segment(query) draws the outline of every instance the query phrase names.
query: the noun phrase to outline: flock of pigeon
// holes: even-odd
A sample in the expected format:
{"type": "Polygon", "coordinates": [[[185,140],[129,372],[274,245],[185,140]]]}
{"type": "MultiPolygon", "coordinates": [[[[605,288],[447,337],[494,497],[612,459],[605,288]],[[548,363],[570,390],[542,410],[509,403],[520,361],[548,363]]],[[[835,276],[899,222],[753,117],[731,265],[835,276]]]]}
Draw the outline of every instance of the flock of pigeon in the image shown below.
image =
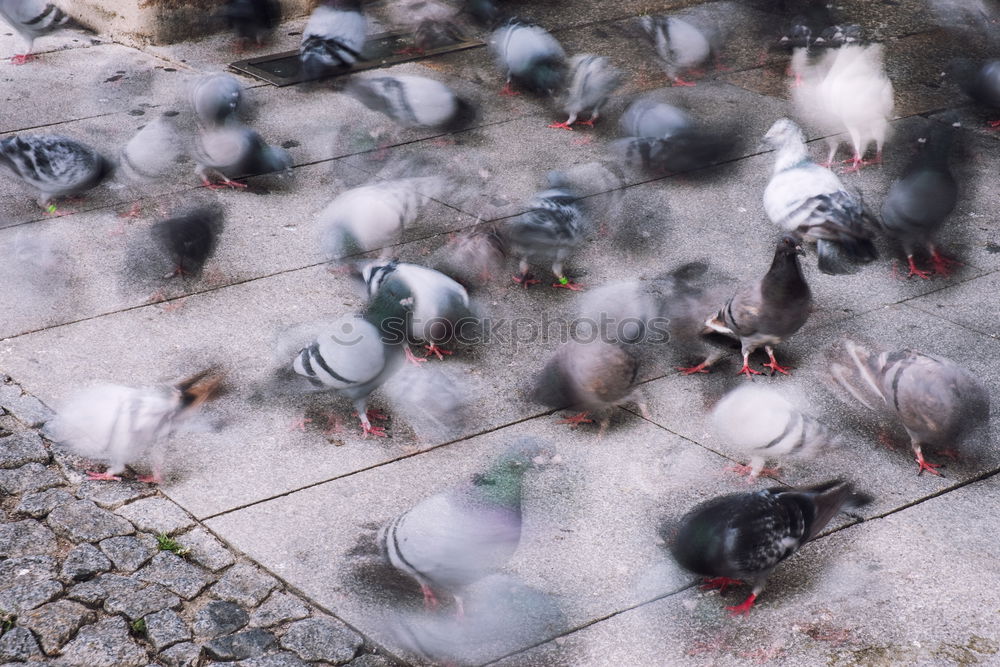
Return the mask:
{"type": "MultiPolygon", "coordinates": [[[[814,246],[819,270],[832,275],[849,274],[878,258],[875,240],[881,236],[901,245],[912,279],[948,274],[951,263],[934,241],[956,205],[959,191],[948,163],[957,120],[928,122],[919,151],[890,189],[877,216],[831,168],[840,136],[848,136],[853,151],[846,173],[862,168],[871,143],[879,161],[894,103],[880,45],[865,43],[861,27],[836,23],[820,2],[817,11],[794,20],[776,44],[791,51],[792,98],[803,121],[830,136],[827,165],[811,160],[802,129],[790,119],[777,119],[762,140],[773,152],[773,173],[763,195],[764,211],[780,231],[771,265],[761,277],[725,294],[708,284],[705,265],[691,262],[653,280],[602,286],[579,296],[579,315],[632,325],[609,329],[594,343],[569,342],[557,351],[540,375],[533,398],[548,407],[579,409],[573,424],[601,414],[601,433],[608,425],[608,412],[632,397],[644,360],[670,347],[705,357],[684,374],[707,373],[716,361],[733,352],[742,355],[740,374],[750,379],[765,372],[751,366],[751,354],[763,347],[771,375],[790,373],[775,357],[775,347],[803,328],[814,300],[799,262],[805,248],[814,246]]],[[[550,268],[556,289],[583,290],[565,272],[565,263],[595,228],[572,172],[552,172],[523,214],[463,233],[449,247],[449,260],[436,268],[398,261],[386,255],[428,200],[462,184],[429,170],[355,187],[338,195],[319,215],[323,246],[331,263],[362,280],[368,303],[360,315],[297,330],[284,377],[352,401],[366,437],[388,435],[371,422],[367,399],[405,366],[452,353],[443,346],[468,338],[480,319],[467,291],[513,256],[520,263],[516,283],[534,285],[533,265],[550,268]]],[[[541,455],[539,442],[518,442],[487,471],[459,488],[425,500],[380,529],[379,542],[387,561],[419,582],[429,608],[447,591],[460,603],[463,588],[504,566],[520,541],[522,475],[541,455]]],[[[835,515],[871,500],[845,482],[837,480],[799,489],[776,488],[715,498],[690,510],[671,537],[671,551],[679,565],[723,588],[736,580],[752,584],[752,594],[732,611],[748,612],[773,568],[824,529],[835,515]]],[[[877,351],[848,340],[833,353],[829,374],[846,396],[906,429],[920,473],[941,474],[926,455],[950,449],[969,457],[985,446],[990,401],[986,390],[972,372],[947,359],[910,349],[877,351]]],[[[507,82],[505,92],[558,100],[568,117],[554,129],[593,123],[625,77],[604,55],[580,54],[568,59],[558,40],[541,26],[504,16],[502,7],[485,0],[468,0],[459,7],[437,0],[400,0],[394,10],[416,35],[415,49],[427,49],[460,38],[470,20],[491,26],[489,45],[507,82]]],[[[219,369],[209,369],[172,385],[142,389],[104,384],[81,393],[60,411],[56,434],[80,453],[110,462],[94,479],[118,480],[127,463],[152,452],[154,482],[161,479],[163,445],[170,433],[224,385],[219,369]]],[[[183,142],[165,117],[144,127],[127,145],[117,163],[79,141],[48,134],[23,134],[0,139],[0,166],[40,192],[39,204],[53,211],[56,198],[88,191],[125,169],[135,178],[156,178],[175,161],[183,142]]],[[[683,110],[647,96],[634,101],[619,118],[624,137],[609,146],[617,161],[602,174],[621,185],[621,169],[634,168],[660,175],[701,170],[725,159],[737,142],[732,128],[710,127],[683,110]]],[[[247,187],[236,178],[290,170],[292,159],[239,120],[243,87],[227,74],[202,78],[190,95],[200,132],[191,152],[208,187],[247,187]]],[[[758,476],[769,458],[818,454],[835,442],[835,434],[773,390],[752,383],[728,393],[715,406],[711,418],[721,438],[751,455],[750,475],[758,476]]],[[[476,106],[436,80],[413,74],[339,77],[333,86],[404,127],[462,128],[475,117],[476,106]]],[[[302,71],[313,80],[341,72],[363,58],[370,25],[359,0],[323,0],[305,24],[300,48],[302,71]]],[[[680,16],[647,15],[634,21],[674,86],[694,85],[684,77],[718,56],[718,35],[680,16]]],[[[219,242],[223,214],[215,209],[194,209],[161,220],[152,231],[180,275],[197,276],[219,242]]],[[[65,14],[40,0],[0,0],[0,16],[28,40],[69,24],[65,14]]],[[[1000,60],[954,63],[948,73],[976,103],[1000,109],[1000,60]]],[[[226,14],[241,40],[261,42],[277,19],[273,0],[230,0],[226,14]]],[[[423,414],[440,408],[437,402],[416,407],[423,414]]]]}

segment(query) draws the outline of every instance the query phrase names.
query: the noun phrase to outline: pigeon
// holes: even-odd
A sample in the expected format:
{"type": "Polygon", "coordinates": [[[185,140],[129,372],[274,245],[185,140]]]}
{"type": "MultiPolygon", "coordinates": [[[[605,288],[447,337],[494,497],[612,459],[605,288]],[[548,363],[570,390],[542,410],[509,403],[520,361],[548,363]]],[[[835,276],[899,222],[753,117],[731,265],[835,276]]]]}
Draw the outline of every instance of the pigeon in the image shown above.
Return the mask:
{"type": "Polygon", "coordinates": [[[688,113],[677,107],[648,97],[641,97],[630,104],[620,118],[619,123],[622,134],[627,137],[633,137],[655,139],[665,138],[686,130],[695,125],[695,121],[688,113]]]}
{"type": "Polygon", "coordinates": [[[540,27],[512,20],[493,32],[489,43],[500,67],[506,74],[507,79],[502,94],[516,94],[511,87],[511,82],[532,93],[551,95],[562,86],[566,73],[565,53],[557,40],[548,32],[540,27]]]}
{"type": "Polygon", "coordinates": [[[398,570],[415,579],[422,589],[426,609],[434,609],[439,603],[436,593],[447,593],[454,597],[459,615],[463,615],[461,592],[463,588],[500,570],[514,554],[519,544],[522,530],[522,484],[525,470],[544,459],[541,444],[535,438],[522,438],[506,450],[485,472],[475,475],[471,480],[422,501],[384,525],[378,532],[377,540],[384,559],[398,570]]]}
{"type": "MultiPolygon", "coordinates": [[[[749,356],[763,344],[771,361],[762,365],[776,373],[789,374],[789,369],[778,364],[774,356],[773,347],[799,330],[806,323],[811,307],[811,291],[804,278],[798,259],[799,248],[795,237],[785,236],[777,244],[772,265],[761,280],[741,287],[718,313],[705,322],[704,337],[713,342],[721,341],[725,347],[731,349],[733,343],[739,340],[743,363],[738,373],[750,377],[762,373],[749,367],[749,356]]],[[[716,351],[695,367],[681,369],[687,374],[707,371],[708,367],[725,353],[716,351]]]]}
{"type": "Polygon", "coordinates": [[[196,171],[205,186],[214,189],[225,187],[246,188],[245,184],[234,181],[235,178],[278,172],[290,173],[292,161],[286,150],[269,146],[256,131],[241,125],[204,130],[200,133],[196,147],[195,154],[197,165],[196,171]],[[214,175],[223,177],[221,183],[215,185],[210,178],[214,175]]]}
{"type": "Polygon", "coordinates": [[[932,259],[934,273],[947,276],[954,262],[940,254],[933,242],[934,237],[957,204],[958,186],[948,164],[950,150],[957,122],[940,122],[928,121],[928,129],[920,139],[920,151],[907,166],[900,178],[891,185],[881,210],[882,229],[889,236],[900,242],[907,257],[910,275],[929,280],[930,275],[916,266],[914,252],[921,248],[928,251],[932,259]]]}
{"type": "MultiPolygon", "coordinates": [[[[610,422],[610,414],[613,408],[629,400],[636,386],[640,360],[627,347],[598,339],[590,342],[570,341],[561,346],[539,375],[532,396],[533,400],[551,408],[562,409],[570,408],[580,413],[561,421],[575,427],[583,423],[593,423],[589,417],[591,413],[601,412],[599,435],[603,435],[610,422]]],[[[649,412],[644,404],[638,403],[642,414],[648,418],[649,412]]]]}
{"type": "Polygon", "coordinates": [[[70,398],[57,415],[53,428],[55,439],[66,444],[74,451],[84,457],[102,459],[109,462],[105,473],[87,472],[91,480],[119,480],[127,464],[149,456],[152,461],[152,475],[139,477],[140,481],[158,483],[163,480],[163,465],[167,440],[181,424],[218,393],[223,380],[222,374],[215,368],[209,368],[173,384],[141,387],[132,387],[115,384],[98,384],[80,392],[70,398]]]}
{"type": "Polygon", "coordinates": [[[856,272],[859,264],[868,263],[876,259],[878,254],[872,239],[877,223],[866,211],[859,194],[848,192],[838,177],[828,169],[813,162],[808,156],[804,136],[800,128],[787,118],[775,122],[764,137],[764,145],[776,149],[775,169],[763,195],[764,208],[770,219],[786,232],[800,235],[804,240],[816,242],[819,269],[824,273],[835,275],[856,272]]]}
{"type": "Polygon", "coordinates": [[[702,126],[691,120],[690,124],[675,128],[671,133],[658,137],[633,136],[612,142],[612,149],[629,165],[656,174],[688,173],[722,162],[735,152],[738,142],[735,133],[729,128],[702,126]]]}
{"type": "Polygon", "coordinates": [[[495,0],[461,0],[462,12],[467,15],[475,22],[485,27],[490,27],[495,26],[500,17],[500,10],[495,0]]]}
{"type": "Polygon", "coordinates": [[[668,77],[675,86],[694,86],[695,84],[682,78],[683,72],[700,67],[712,56],[714,50],[708,36],[689,22],[679,18],[660,15],[646,15],[639,18],[639,27],[654,49],[668,77]]]}
{"type": "Polygon", "coordinates": [[[242,87],[238,81],[229,74],[219,73],[199,78],[192,89],[191,100],[195,113],[203,128],[218,128],[228,123],[238,121],[236,114],[240,107],[242,99],[242,87]]]}
{"type": "Polygon", "coordinates": [[[130,179],[138,181],[146,181],[166,178],[178,171],[178,164],[183,158],[183,142],[171,115],[167,112],[140,128],[123,149],[119,161],[120,170],[130,179]]]}
{"type": "Polygon", "coordinates": [[[361,52],[366,40],[368,22],[361,8],[361,0],[323,0],[320,4],[314,9],[305,26],[299,51],[303,74],[306,79],[315,79],[325,74],[328,70],[349,67],[356,63],[361,57],[361,52]]]}
{"type": "Polygon", "coordinates": [[[384,256],[392,250],[391,246],[401,241],[403,230],[414,222],[425,204],[445,187],[444,179],[436,177],[412,177],[377,182],[347,190],[336,197],[319,215],[320,235],[325,256],[331,261],[374,250],[381,249],[384,256]]]}
{"type": "MultiPolygon", "coordinates": [[[[965,94],[979,104],[995,110],[1000,109],[1000,60],[990,60],[980,64],[968,59],[957,59],[949,64],[946,75],[953,79],[965,94]]],[[[995,120],[988,123],[989,127],[1000,128],[1000,120],[995,120]]]]}
{"type": "Polygon", "coordinates": [[[370,109],[384,114],[403,127],[410,128],[432,128],[450,131],[464,128],[475,118],[476,112],[474,106],[454,93],[448,86],[433,79],[421,76],[397,75],[360,78],[353,79],[345,86],[345,92],[353,97],[370,109]]]}
{"type": "MultiPolygon", "coordinates": [[[[368,295],[370,305],[375,306],[384,318],[381,328],[401,333],[409,342],[426,343],[427,356],[434,355],[439,359],[454,352],[442,349],[439,345],[454,340],[468,343],[476,338],[479,321],[471,311],[468,295],[464,287],[442,273],[422,266],[390,260],[368,262],[359,267],[368,295]]],[[[426,360],[416,358],[407,346],[406,355],[411,362],[418,363],[426,360]]]]}
{"type": "Polygon", "coordinates": [[[735,615],[748,614],[774,568],[821,532],[839,512],[852,510],[870,503],[873,499],[865,494],[855,492],[851,484],[840,480],[834,480],[799,488],[776,487],[755,492],[724,495],[701,503],[681,518],[676,533],[668,539],[672,556],[681,567],[697,575],[708,578],[702,588],[720,588],[723,592],[728,586],[746,582],[752,584],[752,591],[742,604],[727,608],[735,615]]]}
{"type": "Polygon", "coordinates": [[[227,0],[222,12],[228,28],[233,31],[236,36],[238,45],[243,48],[250,44],[262,45],[277,26],[281,17],[281,8],[278,0],[227,0]]]}
{"type": "Polygon", "coordinates": [[[907,349],[877,353],[851,341],[846,341],[842,348],[834,351],[829,373],[836,384],[864,406],[901,424],[909,435],[919,474],[925,471],[937,475],[940,464],[929,463],[924,457],[926,449],[943,453],[970,452],[971,448],[988,446],[989,441],[985,432],[988,427],[990,400],[988,391],[972,373],[947,359],[907,349]]]}
{"type": "Polygon", "coordinates": [[[777,471],[764,468],[767,459],[788,456],[811,458],[838,443],[835,434],[811,417],[803,413],[777,391],[763,387],[745,385],[729,392],[717,403],[712,412],[712,423],[715,431],[724,443],[751,453],[751,465],[737,467],[737,472],[748,473],[752,480],[764,472],[769,474],[777,471]]]}
{"type": "Polygon", "coordinates": [[[530,202],[528,211],[507,221],[502,232],[511,254],[519,258],[520,277],[515,276],[514,281],[526,287],[539,281],[530,279],[528,271],[530,263],[549,263],[558,282],[552,286],[578,291],[582,289],[581,285],[568,281],[563,272],[563,262],[583,239],[585,224],[578,198],[567,182],[563,172],[549,172],[549,188],[536,194],[530,202]]]}
{"type": "Polygon", "coordinates": [[[433,264],[434,268],[451,277],[469,289],[473,289],[492,279],[502,269],[507,257],[505,244],[495,227],[477,227],[458,232],[441,249],[437,254],[437,259],[433,264]]]}
{"type": "Polygon", "coordinates": [[[464,429],[474,425],[478,428],[481,423],[477,418],[478,406],[482,402],[481,392],[470,375],[462,371],[450,373],[445,365],[428,368],[407,364],[395,373],[383,387],[383,393],[395,420],[401,420],[407,425],[417,439],[436,444],[453,440],[461,436],[464,429]]]}
{"type": "Polygon", "coordinates": [[[222,211],[216,207],[201,206],[178,212],[172,217],[155,223],[151,229],[151,233],[164,254],[176,268],[164,277],[169,278],[176,275],[196,277],[200,275],[205,263],[214,253],[223,228],[222,211]]]}
{"type": "Polygon", "coordinates": [[[369,395],[385,383],[399,368],[403,339],[397,331],[379,328],[385,325],[383,313],[370,306],[364,317],[344,317],[322,327],[312,342],[297,352],[292,364],[292,370],[307,380],[314,390],[329,391],[351,400],[357,412],[364,436],[387,437],[384,428],[372,425],[367,407],[369,395]]]}
{"type": "Polygon", "coordinates": [[[56,210],[49,204],[53,198],[82,193],[95,187],[113,172],[112,163],[88,145],[63,136],[53,135],[28,135],[10,135],[0,139],[0,166],[40,192],[39,205],[51,211],[56,210]]]}
{"type": "Polygon", "coordinates": [[[388,5],[390,21],[413,35],[413,46],[405,51],[421,54],[430,49],[455,43],[465,39],[458,15],[458,9],[447,3],[436,0],[394,0],[388,5]]]}
{"type": "Polygon", "coordinates": [[[44,0],[0,0],[0,15],[27,43],[26,53],[13,56],[11,63],[18,65],[25,64],[32,56],[33,43],[36,38],[64,29],[87,29],[69,16],[57,6],[44,0]]]}
{"type": "Polygon", "coordinates": [[[608,58],[591,54],[583,54],[572,57],[569,64],[568,85],[565,94],[564,110],[569,116],[566,121],[550,125],[549,127],[571,130],[579,115],[585,113],[589,115],[588,120],[579,122],[592,127],[599,116],[600,107],[606,102],[611,93],[621,85],[623,78],[622,71],[613,66],[608,58]]]}

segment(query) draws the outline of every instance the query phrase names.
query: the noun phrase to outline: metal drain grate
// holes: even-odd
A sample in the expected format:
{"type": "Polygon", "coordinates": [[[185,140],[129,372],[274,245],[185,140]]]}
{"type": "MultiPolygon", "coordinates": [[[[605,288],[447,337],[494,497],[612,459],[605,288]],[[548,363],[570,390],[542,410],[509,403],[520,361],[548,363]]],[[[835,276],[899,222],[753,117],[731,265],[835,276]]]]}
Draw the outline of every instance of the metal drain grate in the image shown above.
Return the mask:
{"type": "MultiPolygon", "coordinates": [[[[356,63],[351,67],[338,70],[331,70],[323,79],[432,57],[447,53],[481,47],[486,44],[479,40],[468,40],[427,50],[419,55],[398,52],[413,45],[413,33],[397,32],[372,36],[366,43],[363,54],[365,59],[356,63]]],[[[302,76],[298,51],[297,50],[237,61],[230,64],[230,68],[280,87],[301,83],[307,80],[302,76]]]]}

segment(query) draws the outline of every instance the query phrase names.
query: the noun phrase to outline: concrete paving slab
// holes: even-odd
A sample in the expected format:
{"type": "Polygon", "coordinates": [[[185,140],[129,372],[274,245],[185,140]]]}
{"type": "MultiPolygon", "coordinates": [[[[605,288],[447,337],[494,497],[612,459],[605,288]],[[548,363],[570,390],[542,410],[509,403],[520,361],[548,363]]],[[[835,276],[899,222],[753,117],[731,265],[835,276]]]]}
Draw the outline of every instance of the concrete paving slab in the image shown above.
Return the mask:
{"type": "MultiPolygon", "coordinates": [[[[982,298],[984,294],[993,294],[1000,280],[1000,274],[994,272],[956,285],[952,285],[938,291],[906,301],[907,306],[920,310],[993,338],[1000,338],[1000,313],[994,301],[982,298]]],[[[964,355],[968,355],[968,351],[964,351],[964,355]]]]}
{"type": "MultiPolygon", "coordinates": [[[[56,51],[85,48],[103,43],[103,39],[95,34],[80,30],[65,30],[36,39],[32,52],[41,58],[29,65],[36,66],[45,59],[47,55],[56,51]]],[[[12,56],[25,53],[26,44],[16,32],[5,22],[0,22],[0,60],[8,61],[12,56]]],[[[4,65],[10,65],[6,61],[4,65]]]]}
{"type": "Polygon", "coordinates": [[[777,568],[748,618],[731,618],[723,605],[738,602],[745,591],[740,588],[724,596],[691,588],[621,614],[495,664],[507,666],[656,664],[687,665],[805,664],[860,665],[989,664],[1000,649],[987,582],[996,578],[990,537],[981,532],[955,529],[954,516],[967,516],[971,522],[986,521],[990,507],[1000,496],[1000,486],[994,477],[876,520],[861,523],[814,541],[777,568]]]}

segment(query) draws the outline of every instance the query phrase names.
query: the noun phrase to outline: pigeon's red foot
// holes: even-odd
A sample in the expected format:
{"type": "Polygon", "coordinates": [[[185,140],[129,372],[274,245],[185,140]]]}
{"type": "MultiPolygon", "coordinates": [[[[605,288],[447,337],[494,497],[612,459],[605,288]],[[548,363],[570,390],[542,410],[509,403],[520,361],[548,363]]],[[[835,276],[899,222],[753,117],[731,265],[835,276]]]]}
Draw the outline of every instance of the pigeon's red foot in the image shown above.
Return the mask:
{"type": "Polygon", "coordinates": [[[996,120],[987,122],[987,126],[993,129],[1000,129],[1000,119],[996,120]]]}
{"type": "Polygon", "coordinates": [[[94,481],[120,481],[122,477],[115,475],[105,472],[86,471],[89,480],[94,481]]]}
{"type": "Polygon", "coordinates": [[[573,291],[583,291],[584,287],[577,283],[572,282],[562,277],[559,282],[552,284],[552,287],[559,288],[567,289],[573,291]]]}
{"type": "Polygon", "coordinates": [[[366,415],[370,420],[375,419],[373,420],[385,421],[389,419],[388,415],[385,414],[377,410],[370,409],[366,411],[366,415]]]}
{"type": "Polygon", "coordinates": [[[588,412],[582,412],[578,414],[558,421],[559,424],[569,424],[571,428],[575,428],[580,425],[586,423],[593,423],[593,420],[588,418],[589,414],[588,412]]]}
{"type": "Polygon", "coordinates": [[[424,606],[426,611],[432,611],[437,609],[440,603],[430,587],[424,584],[421,584],[421,589],[424,600],[424,606]]]}
{"type": "Polygon", "coordinates": [[[945,256],[934,250],[931,255],[931,259],[933,266],[933,270],[935,274],[944,277],[951,275],[953,271],[952,266],[962,265],[960,264],[962,263],[945,256]]]}
{"type": "Polygon", "coordinates": [[[289,430],[295,430],[303,432],[307,431],[305,426],[313,421],[310,417],[303,416],[292,422],[289,427],[289,430]]]}
{"type": "Polygon", "coordinates": [[[790,370],[794,367],[788,366],[781,366],[776,360],[773,356],[772,356],[769,362],[762,364],[762,367],[773,369],[771,374],[773,377],[775,373],[780,373],[786,375],[790,375],[790,370]]]}
{"type": "Polygon", "coordinates": [[[719,577],[709,578],[704,581],[700,587],[703,590],[708,590],[719,589],[722,594],[730,586],[736,586],[744,584],[741,580],[731,578],[722,576],[724,577],[719,577]]]}
{"type": "Polygon", "coordinates": [[[594,127],[597,119],[595,118],[591,118],[585,121],[576,121],[579,123],[577,124],[586,125],[592,128],[594,127]]]}
{"type": "Polygon", "coordinates": [[[404,349],[406,359],[411,363],[418,365],[427,361],[426,358],[417,357],[407,345],[404,349]]]}
{"type": "Polygon", "coordinates": [[[950,449],[946,449],[939,451],[940,455],[944,456],[952,460],[958,460],[960,454],[954,449],[948,448],[950,449]]]}
{"type": "Polygon", "coordinates": [[[331,412],[326,415],[326,427],[323,432],[323,435],[328,437],[339,434],[343,431],[343,423],[339,416],[331,412]]]}
{"type": "Polygon", "coordinates": [[[919,269],[916,265],[914,258],[911,255],[908,259],[908,272],[906,276],[900,276],[898,271],[896,262],[894,260],[893,269],[893,276],[902,279],[908,279],[915,276],[928,281],[932,277],[929,272],[919,269]]]}
{"type": "Polygon", "coordinates": [[[118,214],[118,217],[124,219],[134,219],[140,217],[141,213],[141,205],[139,202],[135,202],[127,211],[122,212],[118,214]]]}
{"type": "Polygon", "coordinates": [[[750,367],[748,362],[745,362],[742,367],[738,372],[737,375],[746,375],[748,378],[754,375],[763,375],[762,371],[758,371],[751,368],[750,367]]]}
{"type": "Polygon", "coordinates": [[[684,375],[690,375],[698,373],[703,373],[708,374],[710,370],[709,364],[703,362],[694,366],[688,367],[677,367],[676,370],[680,371],[684,375]]]}
{"type": "MultiPolygon", "coordinates": [[[[746,465],[734,465],[725,467],[725,471],[734,473],[740,476],[752,476],[753,470],[752,466],[746,465]]],[[[779,473],[779,468],[762,468],[758,474],[761,475],[775,475],[779,473]]]]}
{"type": "Polygon", "coordinates": [[[143,475],[136,477],[139,482],[151,484],[160,484],[163,480],[162,475],[155,473],[151,475],[143,475]]]}
{"type": "Polygon", "coordinates": [[[362,423],[362,434],[365,439],[369,434],[375,437],[379,437],[386,438],[388,435],[383,427],[362,423]]]}
{"type": "Polygon", "coordinates": [[[526,289],[531,285],[538,284],[542,281],[535,279],[531,278],[531,274],[525,274],[521,276],[513,275],[513,281],[518,284],[522,285],[526,289]]]}
{"type": "Polygon", "coordinates": [[[12,65],[24,65],[35,57],[31,54],[20,54],[12,57],[10,61],[12,65]]]}
{"type": "Polygon", "coordinates": [[[877,157],[875,160],[869,161],[864,160],[860,155],[855,155],[853,158],[843,161],[843,163],[849,163],[852,165],[843,171],[843,173],[850,173],[859,172],[864,166],[868,166],[874,164],[881,164],[881,158],[877,157]]]}
{"type": "Polygon", "coordinates": [[[696,86],[696,82],[688,81],[679,76],[678,76],[673,79],[672,84],[674,86],[688,87],[692,87],[696,86]]]}
{"type": "Polygon", "coordinates": [[[424,347],[428,350],[427,359],[432,355],[436,356],[439,360],[443,360],[443,355],[452,355],[455,353],[453,351],[447,350],[440,348],[434,344],[432,344],[424,347]]]}
{"type": "Polygon", "coordinates": [[[512,88],[509,80],[500,91],[499,94],[502,96],[519,96],[521,93],[517,91],[512,88]]]}
{"type": "Polygon", "coordinates": [[[572,131],[574,129],[569,123],[564,121],[564,122],[550,124],[546,127],[553,129],[563,129],[572,131]]]}
{"type": "Polygon", "coordinates": [[[921,453],[918,453],[915,459],[918,465],[918,471],[917,475],[920,476],[925,471],[938,476],[943,476],[936,468],[942,467],[942,464],[934,464],[926,461],[921,453]]]}
{"type": "Polygon", "coordinates": [[[757,596],[752,593],[739,605],[726,607],[733,616],[748,615],[754,603],[757,596]]]}
{"type": "Polygon", "coordinates": [[[224,180],[218,183],[213,183],[207,179],[203,179],[203,186],[211,190],[219,190],[227,188],[236,189],[244,189],[248,187],[247,184],[241,183],[227,179],[224,180]]]}

